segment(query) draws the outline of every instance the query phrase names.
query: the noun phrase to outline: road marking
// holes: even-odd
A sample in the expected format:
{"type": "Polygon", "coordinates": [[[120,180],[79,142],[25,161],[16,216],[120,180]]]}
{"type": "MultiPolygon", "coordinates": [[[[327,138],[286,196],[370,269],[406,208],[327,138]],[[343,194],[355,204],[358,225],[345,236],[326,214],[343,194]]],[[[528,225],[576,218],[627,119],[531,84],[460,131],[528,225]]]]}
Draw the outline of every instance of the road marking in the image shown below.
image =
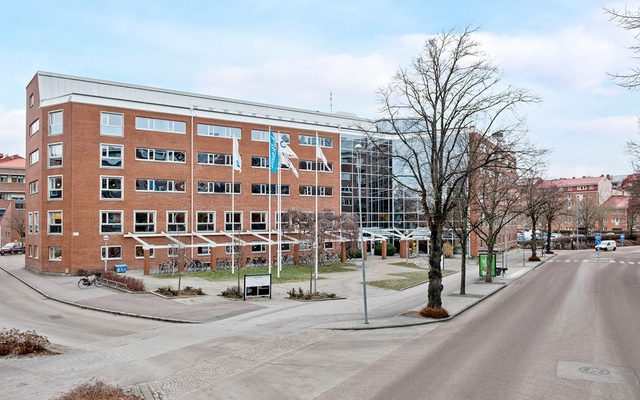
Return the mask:
{"type": "Polygon", "coordinates": [[[571,260],[566,260],[563,262],[567,263],[571,262],[571,260]]]}
{"type": "Polygon", "coordinates": [[[594,362],[581,362],[559,361],[557,365],[557,377],[576,380],[584,380],[596,382],[612,383],[633,385],[638,386],[638,381],[632,369],[628,368],[611,366],[594,362]]]}
{"type": "Polygon", "coordinates": [[[629,264],[635,264],[635,262],[633,261],[628,261],[629,264]]]}
{"type": "Polygon", "coordinates": [[[624,264],[625,262],[626,261],[621,261],[623,260],[617,262],[624,264]]]}

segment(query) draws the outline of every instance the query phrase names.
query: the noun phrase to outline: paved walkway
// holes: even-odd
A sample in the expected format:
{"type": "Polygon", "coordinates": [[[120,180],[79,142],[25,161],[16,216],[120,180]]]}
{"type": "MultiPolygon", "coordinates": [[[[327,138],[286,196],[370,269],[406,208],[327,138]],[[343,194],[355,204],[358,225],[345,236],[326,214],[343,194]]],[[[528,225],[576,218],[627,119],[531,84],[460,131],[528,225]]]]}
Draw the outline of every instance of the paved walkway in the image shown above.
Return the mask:
{"type": "MultiPolygon", "coordinates": [[[[389,290],[367,285],[369,324],[364,324],[363,303],[360,260],[347,272],[321,274],[317,290],[333,293],[347,300],[301,303],[288,300],[286,292],[293,287],[308,288],[308,281],[278,284],[274,285],[272,299],[253,299],[245,302],[230,300],[216,295],[226,288],[235,285],[235,281],[215,282],[197,278],[182,278],[182,286],[201,287],[208,296],[176,299],[166,299],[150,294],[127,294],[112,289],[92,287],[80,290],[77,285],[79,277],[42,275],[23,269],[23,256],[0,257],[0,268],[48,297],[79,306],[128,315],[179,322],[205,323],[250,313],[249,318],[260,317],[280,311],[297,309],[292,314],[314,316],[314,327],[329,329],[371,329],[415,325],[436,322],[428,319],[406,316],[407,312],[418,311],[426,305],[426,283],[401,291],[389,290]]],[[[460,258],[445,259],[445,268],[456,272],[443,278],[443,305],[452,317],[496,292],[541,263],[522,262],[522,253],[518,250],[509,253],[508,260],[509,269],[506,276],[496,277],[493,283],[485,283],[478,275],[478,266],[476,260],[467,260],[466,295],[459,296],[460,272],[460,258]]],[[[395,256],[383,261],[378,257],[370,257],[366,264],[368,282],[380,279],[398,278],[389,274],[417,270],[392,264],[406,261],[395,256]]],[[[148,291],[167,284],[177,288],[177,279],[162,279],[142,275],[141,271],[130,271],[129,275],[144,279],[148,291]]],[[[408,260],[426,271],[428,265],[425,256],[408,260]]]]}

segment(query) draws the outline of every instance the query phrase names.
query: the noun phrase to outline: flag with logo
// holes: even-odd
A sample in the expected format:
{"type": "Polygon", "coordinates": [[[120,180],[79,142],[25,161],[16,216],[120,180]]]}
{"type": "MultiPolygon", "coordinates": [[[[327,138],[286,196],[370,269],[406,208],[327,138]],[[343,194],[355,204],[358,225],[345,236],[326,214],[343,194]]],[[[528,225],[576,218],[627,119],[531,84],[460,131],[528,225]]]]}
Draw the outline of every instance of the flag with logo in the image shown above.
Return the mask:
{"type": "Polygon", "coordinates": [[[270,167],[271,173],[277,173],[279,162],[279,154],[278,147],[277,134],[270,130],[270,145],[269,149],[270,153],[270,167]]]}
{"type": "Polygon", "coordinates": [[[233,136],[233,169],[239,171],[237,172],[241,172],[241,168],[242,160],[239,151],[239,145],[237,137],[233,136]]]}

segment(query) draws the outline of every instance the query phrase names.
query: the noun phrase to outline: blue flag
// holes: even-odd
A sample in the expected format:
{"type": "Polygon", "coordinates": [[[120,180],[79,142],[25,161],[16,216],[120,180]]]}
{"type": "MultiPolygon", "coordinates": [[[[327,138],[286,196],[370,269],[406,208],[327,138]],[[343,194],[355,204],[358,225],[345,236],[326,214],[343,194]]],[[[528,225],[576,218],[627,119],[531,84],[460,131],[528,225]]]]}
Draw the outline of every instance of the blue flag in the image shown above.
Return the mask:
{"type": "Polygon", "coordinates": [[[272,173],[277,173],[279,160],[278,144],[277,135],[274,131],[270,131],[270,145],[269,149],[270,153],[270,168],[272,173]]]}

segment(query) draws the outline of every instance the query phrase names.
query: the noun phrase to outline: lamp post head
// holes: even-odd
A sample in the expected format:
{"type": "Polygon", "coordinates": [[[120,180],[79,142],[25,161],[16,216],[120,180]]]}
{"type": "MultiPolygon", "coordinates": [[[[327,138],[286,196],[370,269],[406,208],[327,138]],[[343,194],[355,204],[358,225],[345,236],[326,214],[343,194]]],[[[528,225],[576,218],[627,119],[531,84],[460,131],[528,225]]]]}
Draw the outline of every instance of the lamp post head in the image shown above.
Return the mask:
{"type": "Polygon", "coordinates": [[[359,143],[354,146],[354,150],[356,150],[356,152],[360,152],[362,148],[362,144],[359,143]]]}
{"type": "Polygon", "coordinates": [[[103,239],[106,243],[109,239],[109,236],[108,235],[104,235],[103,238],[103,239]]]}

